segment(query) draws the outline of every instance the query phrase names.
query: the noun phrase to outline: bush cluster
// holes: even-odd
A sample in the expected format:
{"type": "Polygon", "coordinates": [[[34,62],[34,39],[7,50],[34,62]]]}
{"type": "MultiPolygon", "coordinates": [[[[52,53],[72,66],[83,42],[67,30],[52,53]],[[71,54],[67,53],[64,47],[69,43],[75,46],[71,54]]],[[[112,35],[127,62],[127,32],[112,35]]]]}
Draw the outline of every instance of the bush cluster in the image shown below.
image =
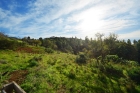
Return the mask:
{"type": "Polygon", "coordinates": [[[119,61],[119,57],[116,55],[106,55],[105,60],[108,62],[112,61],[113,62],[118,62],[119,61]]]}
{"type": "Polygon", "coordinates": [[[128,74],[131,79],[138,84],[140,84],[140,68],[132,68],[132,69],[128,71],[128,74]]]}
{"type": "Polygon", "coordinates": [[[54,53],[54,50],[50,48],[46,48],[45,51],[48,53],[54,53]]]}
{"type": "Polygon", "coordinates": [[[87,63],[88,57],[87,59],[86,55],[82,54],[79,54],[76,59],[76,62],[79,64],[87,63]]]}

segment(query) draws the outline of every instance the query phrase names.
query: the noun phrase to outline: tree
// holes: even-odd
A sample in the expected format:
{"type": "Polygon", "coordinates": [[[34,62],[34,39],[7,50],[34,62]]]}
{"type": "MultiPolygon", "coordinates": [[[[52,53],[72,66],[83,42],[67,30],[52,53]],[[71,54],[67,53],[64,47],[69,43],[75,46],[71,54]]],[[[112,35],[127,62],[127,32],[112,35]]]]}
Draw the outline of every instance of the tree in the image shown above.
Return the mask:
{"type": "Polygon", "coordinates": [[[28,35],[27,40],[30,40],[30,36],[29,37],[28,35]]]}
{"type": "Polygon", "coordinates": [[[43,40],[41,36],[39,39],[41,42],[41,46],[43,46],[43,40]]]}
{"type": "Polygon", "coordinates": [[[133,60],[137,61],[137,52],[135,48],[133,48],[135,47],[131,45],[126,43],[127,42],[120,42],[118,45],[117,50],[116,48],[117,52],[116,54],[119,55],[117,56],[124,58],[122,59],[133,60]]]}
{"type": "Polygon", "coordinates": [[[53,48],[53,42],[50,40],[46,38],[46,39],[43,40],[43,46],[47,48],[53,48]]]}
{"type": "Polygon", "coordinates": [[[103,39],[104,34],[97,33],[96,35],[95,33],[96,39],[93,43],[92,41],[93,45],[92,43],[93,51],[93,55],[96,59],[98,64],[98,57],[101,56],[101,62],[103,63],[104,56],[104,52],[103,39]]]}
{"type": "Polygon", "coordinates": [[[134,38],[133,43],[135,46],[137,43],[137,42],[134,38]]]}
{"type": "Polygon", "coordinates": [[[87,49],[88,51],[89,47],[90,41],[88,37],[86,35],[83,45],[83,47],[87,49]]]}
{"type": "Polygon", "coordinates": [[[41,41],[39,40],[34,39],[33,42],[35,45],[36,46],[40,46],[41,45],[41,41]]]}
{"type": "MultiPolygon", "coordinates": [[[[137,49],[138,57],[140,54],[140,38],[137,42],[136,47],[136,51],[137,49]]],[[[140,58],[139,56],[138,59],[139,65],[140,63],[140,58]]]]}
{"type": "Polygon", "coordinates": [[[134,38],[133,42],[133,46],[135,47],[136,50],[137,48],[137,43],[138,43],[134,38]]]}
{"type": "Polygon", "coordinates": [[[131,45],[131,42],[129,38],[127,41],[127,44],[131,45]]]}
{"type": "Polygon", "coordinates": [[[106,45],[108,49],[108,53],[111,55],[117,54],[116,53],[117,41],[118,35],[114,34],[115,33],[110,33],[109,37],[105,38],[104,43],[105,41],[105,45],[106,45]]]}

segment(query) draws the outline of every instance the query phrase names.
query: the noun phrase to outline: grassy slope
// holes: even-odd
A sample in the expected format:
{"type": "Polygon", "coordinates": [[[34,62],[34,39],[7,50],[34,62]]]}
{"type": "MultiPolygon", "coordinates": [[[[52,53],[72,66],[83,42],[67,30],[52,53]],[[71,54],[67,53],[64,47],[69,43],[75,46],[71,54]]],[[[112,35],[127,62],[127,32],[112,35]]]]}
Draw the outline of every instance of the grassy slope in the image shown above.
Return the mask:
{"type": "Polygon", "coordinates": [[[129,65],[125,65],[115,64],[111,63],[104,65],[101,64],[97,66],[95,60],[91,60],[87,63],[89,64],[80,65],[76,64],[75,60],[76,56],[71,54],[62,53],[46,54],[34,54],[24,53],[9,51],[0,51],[0,76],[1,74],[0,82],[0,86],[10,81],[14,80],[28,93],[64,93],[115,93],[119,93],[136,92],[140,92],[140,86],[136,85],[130,78],[128,74],[129,71],[133,69],[140,68],[138,67],[129,65]],[[12,77],[13,75],[17,76],[13,78],[12,77]],[[5,74],[3,73],[8,72],[5,74]],[[20,71],[18,72],[15,71],[20,71]],[[22,76],[27,76],[25,77],[22,76]]]}

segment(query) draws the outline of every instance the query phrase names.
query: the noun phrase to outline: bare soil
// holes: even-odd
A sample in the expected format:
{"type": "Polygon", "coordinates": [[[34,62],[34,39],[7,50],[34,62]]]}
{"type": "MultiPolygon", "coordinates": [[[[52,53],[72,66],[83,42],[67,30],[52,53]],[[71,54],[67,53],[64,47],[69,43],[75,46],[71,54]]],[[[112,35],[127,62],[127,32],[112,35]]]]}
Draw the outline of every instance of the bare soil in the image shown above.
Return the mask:
{"type": "Polygon", "coordinates": [[[25,79],[27,74],[28,74],[28,71],[26,70],[18,70],[10,73],[10,77],[8,81],[10,82],[14,81],[18,84],[20,85],[25,79]]]}

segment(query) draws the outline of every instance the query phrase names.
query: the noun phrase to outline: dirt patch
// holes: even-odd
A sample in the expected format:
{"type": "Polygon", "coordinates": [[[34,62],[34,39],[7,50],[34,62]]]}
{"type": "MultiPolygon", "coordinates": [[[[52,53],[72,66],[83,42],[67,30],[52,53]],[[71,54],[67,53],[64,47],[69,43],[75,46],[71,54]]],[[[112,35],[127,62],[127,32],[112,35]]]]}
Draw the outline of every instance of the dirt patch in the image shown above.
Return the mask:
{"type": "Polygon", "coordinates": [[[25,79],[27,74],[28,74],[28,71],[26,70],[17,70],[19,71],[15,71],[11,73],[10,72],[10,77],[8,81],[10,82],[14,81],[18,84],[20,85],[25,79]]]}

